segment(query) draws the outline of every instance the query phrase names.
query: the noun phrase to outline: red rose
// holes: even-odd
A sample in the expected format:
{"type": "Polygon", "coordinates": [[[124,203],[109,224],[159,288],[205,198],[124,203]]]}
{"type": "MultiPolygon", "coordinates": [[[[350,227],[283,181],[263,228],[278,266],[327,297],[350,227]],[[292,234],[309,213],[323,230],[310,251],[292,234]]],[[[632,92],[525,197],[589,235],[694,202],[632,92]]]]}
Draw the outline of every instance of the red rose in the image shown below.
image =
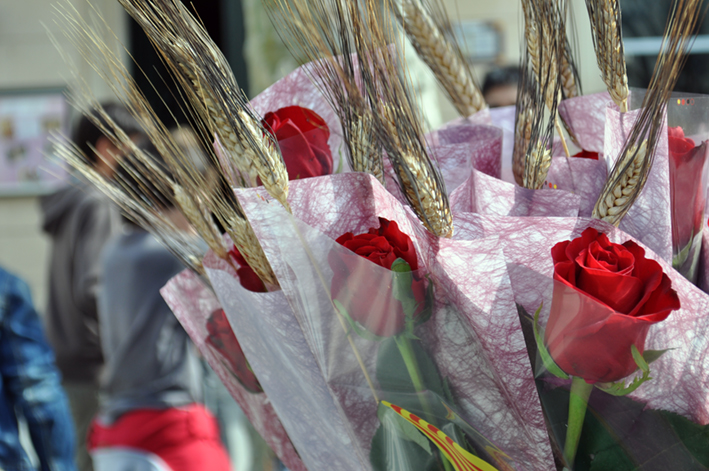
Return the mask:
{"type": "Polygon", "coordinates": [[[247,390],[255,393],[263,391],[257,379],[251,369],[222,309],[218,309],[211,314],[206,325],[209,335],[205,342],[210,345],[218,351],[228,363],[228,369],[247,390]]]}
{"type": "Polygon", "coordinates": [[[692,237],[701,230],[705,204],[702,180],[707,148],[706,143],[696,146],[693,140],[685,137],[682,127],[668,128],[669,138],[670,175],[672,212],[673,244],[677,253],[686,247],[691,241],[692,237]]]}
{"type": "Polygon", "coordinates": [[[328,142],[330,133],[327,124],[318,114],[309,109],[296,106],[290,106],[265,114],[262,124],[277,138],[288,173],[289,180],[313,177],[331,174],[333,170],[333,161],[328,142]]]}
{"type": "Polygon", "coordinates": [[[266,286],[249,264],[246,261],[239,251],[234,245],[229,253],[238,264],[240,268],[237,271],[240,283],[247,290],[255,292],[267,292],[266,286]]]}
{"type": "Polygon", "coordinates": [[[610,242],[605,234],[599,234],[594,228],[588,228],[577,239],[558,243],[552,249],[555,283],[550,316],[546,329],[545,339],[551,356],[561,369],[568,374],[583,378],[589,382],[612,382],[628,376],[638,368],[630,352],[633,344],[642,355],[649,326],[667,318],[671,311],[680,308],[678,296],[671,286],[671,282],[658,263],[645,257],[645,251],[631,240],[621,245],[610,242]]]}
{"type": "Polygon", "coordinates": [[[596,152],[581,150],[580,152],[572,156],[574,157],[581,158],[585,158],[593,160],[598,160],[600,155],[596,152]]]}
{"type": "Polygon", "coordinates": [[[334,273],[331,285],[331,296],[343,305],[352,319],[356,321],[372,333],[381,337],[389,337],[401,333],[405,326],[405,313],[401,302],[394,297],[391,272],[373,270],[362,261],[362,257],[386,269],[390,269],[395,261],[400,258],[408,264],[413,272],[411,289],[418,306],[412,316],[419,316],[424,309],[426,289],[424,278],[417,272],[418,262],[414,246],[410,238],[400,231],[396,222],[379,217],[380,225],[378,229],[372,228],[365,234],[355,235],[347,232],[336,241],[357,255],[348,254],[332,251],[329,256],[329,263],[334,273]]]}

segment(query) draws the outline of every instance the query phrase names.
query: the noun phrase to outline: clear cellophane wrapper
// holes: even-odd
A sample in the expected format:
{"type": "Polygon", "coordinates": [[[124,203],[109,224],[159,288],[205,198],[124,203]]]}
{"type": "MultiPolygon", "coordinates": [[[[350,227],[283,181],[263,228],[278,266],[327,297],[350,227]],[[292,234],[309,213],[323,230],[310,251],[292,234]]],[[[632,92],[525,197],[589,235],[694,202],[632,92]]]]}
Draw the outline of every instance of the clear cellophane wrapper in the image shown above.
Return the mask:
{"type": "MultiPolygon", "coordinates": [[[[590,413],[606,421],[607,429],[627,452],[630,460],[642,469],[693,469],[694,458],[668,424],[653,422],[651,417],[632,422],[633,415],[648,409],[678,414],[701,426],[709,424],[709,340],[709,319],[705,314],[709,308],[709,297],[672,268],[670,264],[645,246],[646,257],[657,261],[671,280],[673,288],[678,294],[682,309],[672,312],[667,319],[650,327],[645,343],[646,350],[669,350],[650,365],[652,379],[643,384],[628,396],[636,405],[609,400],[606,393],[595,390],[591,397],[590,413]],[[686,467],[676,463],[690,463],[686,467]]],[[[551,249],[556,243],[578,237],[585,228],[593,227],[607,234],[611,242],[622,243],[632,238],[627,234],[598,220],[575,218],[522,218],[496,217],[473,214],[458,214],[456,218],[456,238],[472,239],[499,235],[516,301],[530,316],[541,306],[540,323],[543,328],[549,315],[554,287],[551,249]]],[[[535,363],[542,402],[552,430],[552,441],[559,457],[565,432],[566,414],[555,402],[568,397],[568,382],[545,374],[538,358],[535,363]],[[559,388],[565,388],[563,394],[553,392],[559,388]]],[[[531,317],[522,317],[532,354],[536,348],[531,331],[531,317]]]]}
{"type": "MultiPolygon", "coordinates": [[[[293,314],[332,397],[337,405],[351,441],[351,451],[357,455],[361,467],[369,470],[373,439],[379,428],[378,400],[402,401],[416,413],[428,415],[421,399],[428,403],[431,415],[441,420],[440,405],[444,404],[454,410],[465,426],[467,440],[477,454],[499,469],[553,469],[551,453],[505,266],[497,239],[474,241],[453,241],[432,237],[413,214],[371,177],[363,174],[347,174],[292,182],[289,199],[293,213],[291,217],[261,190],[238,191],[238,195],[278,278],[285,297],[293,308],[293,314]],[[379,226],[379,216],[397,222],[401,231],[411,237],[418,253],[419,271],[414,276],[427,278],[434,300],[431,318],[415,328],[416,344],[435,365],[436,375],[449,384],[450,396],[433,384],[428,385],[426,394],[404,394],[381,373],[389,364],[381,352],[392,350],[393,338],[374,340],[356,334],[357,329],[340,314],[331,298],[331,286],[334,273],[329,257],[349,260],[350,272],[359,274],[356,282],[349,286],[352,290],[376,287],[361,293],[354,291],[348,299],[365,299],[371,312],[387,312],[387,287],[395,283],[392,272],[350,252],[333,240],[347,232],[358,234],[379,226]]],[[[421,469],[420,464],[401,451],[395,456],[404,469],[421,469]]],[[[365,323],[367,319],[349,312],[349,317],[365,323]]]]}
{"type": "Polygon", "coordinates": [[[210,342],[210,334],[207,325],[211,316],[221,310],[221,306],[213,291],[192,270],[185,270],[170,280],[166,286],[162,288],[161,294],[189,335],[198,350],[218,376],[254,427],[280,459],[293,471],[305,471],[306,467],[302,463],[266,394],[262,392],[249,391],[235,375],[234,370],[230,365],[232,359],[214,347],[214,342],[210,342]]]}
{"type": "Polygon", "coordinates": [[[285,296],[283,291],[259,293],[249,291],[242,287],[240,281],[230,266],[210,253],[204,260],[205,270],[249,363],[307,470],[358,469],[358,459],[354,452],[347,429],[338,412],[338,408],[330,395],[319,368],[285,296]]]}
{"type": "Polygon", "coordinates": [[[683,147],[682,140],[669,147],[669,159],[671,184],[672,214],[673,266],[691,281],[697,283],[699,259],[701,251],[704,220],[709,167],[706,163],[709,146],[709,96],[673,93],[668,104],[668,126],[677,132],[681,129],[681,134],[692,141],[693,146],[683,147]]]}

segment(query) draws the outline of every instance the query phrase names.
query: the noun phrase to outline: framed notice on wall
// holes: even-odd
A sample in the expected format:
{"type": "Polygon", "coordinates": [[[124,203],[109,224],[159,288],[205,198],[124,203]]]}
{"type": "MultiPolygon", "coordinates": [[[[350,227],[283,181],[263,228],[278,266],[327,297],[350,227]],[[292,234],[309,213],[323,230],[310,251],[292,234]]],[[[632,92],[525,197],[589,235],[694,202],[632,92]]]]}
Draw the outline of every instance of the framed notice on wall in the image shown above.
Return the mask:
{"type": "Polygon", "coordinates": [[[68,174],[65,165],[56,158],[50,135],[58,133],[68,136],[68,125],[69,107],[62,88],[51,89],[40,89],[0,91],[0,196],[47,193],[55,189],[66,181],[68,174]]]}

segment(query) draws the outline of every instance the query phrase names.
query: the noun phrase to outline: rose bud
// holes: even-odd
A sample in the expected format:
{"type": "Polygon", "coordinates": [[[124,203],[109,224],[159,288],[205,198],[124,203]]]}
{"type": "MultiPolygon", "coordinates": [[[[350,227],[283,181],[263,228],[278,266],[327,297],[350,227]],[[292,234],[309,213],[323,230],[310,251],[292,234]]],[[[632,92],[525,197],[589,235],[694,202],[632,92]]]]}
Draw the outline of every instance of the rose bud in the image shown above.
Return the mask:
{"type": "Polygon", "coordinates": [[[226,365],[231,374],[250,392],[257,393],[263,391],[256,377],[252,371],[224,313],[223,309],[218,309],[211,314],[206,325],[209,334],[205,342],[212,346],[226,361],[226,365]]]}
{"type": "Polygon", "coordinates": [[[651,325],[666,319],[672,310],[680,309],[679,297],[672,288],[670,280],[656,261],[645,258],[645,251],[631,240],[621,244],[611,243],[605,234],[599,234],[594,228],[588,228],[578,238],[556,244],[551,251],[554,264],[554,289],[550,315],[545,334],[545,341],[550,354],[559,367],[568,374],[582,378],[589,382],[613,382],[628,376],[638,368],[630,350],[633,344],[642,355],[646,336],[651,325]]]}
{"type": "Polygon", "coordinates": [[[238,264],[237,275],[242,286],[246,289],[253,292],[267,292],[267,289],[264,283],[258,276],[251,266],[247,263],[245,259],[236,247],[232,245],[232,249],[228,252],[238,264]]]}
{"type": "Polygon", "coordinates": [[[397,259],[401,259],[407,263],[412,271],[411,293],[417,304],[413,317],[419,316],[424,309],[426,293],[425,279],[419,272],[416,252],[410,237],[399,230],[397,223],[380,217],[380,228],[371,228],[367,233],[358,235],[347,233],[338,238],[337,242],[353,252],[354,254],[335,251],[330,252],[328,260],[334,274],[331,285],[331,297],[342,304],[351,318],[376,336],[387,337],[396,335],[404,331],[406,314],[401,302],[394,296],[392,273],[372,269],[360,259],[365,258],[379,266],[390,270],[397,259]]]}
{"type": "Polygon", "coordinates": [[[701,230],[705,204],[704,189],[702,182],[707,147],[706,143],[696,146],[693,140],[685,136],[682,127],[668,128],[669,140],[671,203],[672,233],[675,255],[684,249],[701,230]]]}
{"type": "Polygon", "coordinates": [[[263,126],[270,131],[278,141],[290,180],[307,178],[331,174],[333,170],[333,160],[328,143],[330,134],[329,129],[323,118],[312,110],[298,106],[289,106],[276,111],[266,113],[262,121],[263,126]]]}

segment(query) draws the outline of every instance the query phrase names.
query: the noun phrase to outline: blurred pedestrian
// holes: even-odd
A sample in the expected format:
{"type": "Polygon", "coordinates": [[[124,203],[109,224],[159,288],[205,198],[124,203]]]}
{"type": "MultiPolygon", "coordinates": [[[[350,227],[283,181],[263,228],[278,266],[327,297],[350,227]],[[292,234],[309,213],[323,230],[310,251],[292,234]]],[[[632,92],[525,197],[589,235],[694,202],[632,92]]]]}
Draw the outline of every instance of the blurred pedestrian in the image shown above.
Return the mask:
{"type": "Polygon", "coordinates": [[[25,420],[34,449],[42,471],[75,471],[74,456],[75,443],[73,426],[67,400],[60,384],[60,375],[56,367],[54,355],[44,336],[40,319],[33,305],[27,284],[0,267],[0,470],[17,471],[34,469],[20,443],[18,429],[18,414],[25,420]]]}
{"type": "MultiPolygon", "coordinates": [[[[216,419],[200,404],[202,385],[201,364],[188,335],[161,296],[159,290],[174,276],[185,268],[180,261],[145,230],[126,219],[121,232],[107,243],[101,260],[102,284],[98,300],[99,316],[105,367],[100,380],[101,389],[99,414],[92,425],[89,439],[91,451],[97,456],[104,450],[126,448],[157,456],[173,471],[228,471],[230,467],[226,451],[221,443],[216,419]]],[[[119,170],[120,184],[130,186],[144,204],[149,204],[172,220],[176,227],[189,230],[190,226],[183,214],[171,204],[172,195],[166,195],[147,179],[141,178],[139,168],[126,161],[119,170]]],[[[94,460],[96,471],[104,471],[99,460],[94,460]]],[[[155,165],[163,165],[157,157],[155,165]]]]}
{"type": "MultiPolygon", "coordinates": [[[[103,362],[100,346],[96,304],[96,291],[98,286],[100,253],[105,243],[119,228],[119,216],[109,200],[84,179],[75,178],[68,186],[42,199],[43,229],[51,238],[51,255],[49,271],[48,304],[46,310],[46,326],[48,338],[55,352],[58,366],[63,376],[63,385],[68,396],[76,428],[77,440],[77,464],[80,471],[92,471],[91,461],[86,450],[85,440],[89,425],[98,408],[98,374],[103,362]]],[[[111,178],[121,153],[88,116],[83,116],[74,130],[73,140],[90,164],[105,177],[111,178]]],[[[113,103],[102,106],[110,118],[130,136],[137,136],[141,134],[138,124],[124,107],[113,103]]]]}
{"type": "Polygon", "coordinates": [[[518,84],[520,75],[519,71],[519,67],[515,65],[516,66],[497,67],[488,72],[485,77],[483,84],[482,93],[487,104],[492,108],[508,106],[512,106],[516,104],[518,84]]]}

